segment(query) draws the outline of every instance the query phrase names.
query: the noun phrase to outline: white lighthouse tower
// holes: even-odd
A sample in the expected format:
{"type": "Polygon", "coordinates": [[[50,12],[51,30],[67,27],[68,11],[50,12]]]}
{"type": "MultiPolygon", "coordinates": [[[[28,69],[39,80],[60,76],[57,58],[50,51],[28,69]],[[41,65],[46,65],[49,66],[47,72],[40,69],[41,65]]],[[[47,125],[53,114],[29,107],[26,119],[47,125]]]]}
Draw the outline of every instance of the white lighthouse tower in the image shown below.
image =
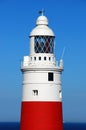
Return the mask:
{"type": "Polygon", "coordinates": [[[23,74],[23,93],[22,98],[21,115],[20,130],[63,130],[62,115],[62,97],[61,76],[63,69],[63,64],[62,59],[59,64],[56,64],[56,62],[54,54],[54,42],[55,36],[53,32],[49,27],[48,25],[48,21],[47,17],[43,16],[39,16],[36,21],[36,26],[32,31],[30,34],[30,55],[28,56],[24,56],[24,59],[21,68],[21,70],[23,74]]]}

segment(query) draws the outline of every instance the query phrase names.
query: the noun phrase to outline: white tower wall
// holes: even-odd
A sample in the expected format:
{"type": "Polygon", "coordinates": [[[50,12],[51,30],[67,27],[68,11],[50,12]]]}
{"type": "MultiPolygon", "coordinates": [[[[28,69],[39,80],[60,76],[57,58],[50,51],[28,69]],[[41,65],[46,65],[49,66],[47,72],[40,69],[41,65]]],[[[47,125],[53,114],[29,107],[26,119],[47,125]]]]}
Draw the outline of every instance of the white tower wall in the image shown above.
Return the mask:
{"type": "Polygon", "coordinates": [[[24,71],[23,88],[23,96],[22,100],[25,101],[35,101],[33,100],[38,101],[60,101],[62,100],[61,91],[62,91],[61,88],[61,75],[60,73],[62,72],[51,71],[34,71],[36,72],[32,71],[31,72],[29,71],[25,72],[24,71]],[[52,72],[54,75],[54,81],[52,82],[53,81],[48,81],[48,73],[49,73],[52,72]],[[37,90],[38,92],[37,96],[36,93],[34,96],[34,90],[37,90]]]}

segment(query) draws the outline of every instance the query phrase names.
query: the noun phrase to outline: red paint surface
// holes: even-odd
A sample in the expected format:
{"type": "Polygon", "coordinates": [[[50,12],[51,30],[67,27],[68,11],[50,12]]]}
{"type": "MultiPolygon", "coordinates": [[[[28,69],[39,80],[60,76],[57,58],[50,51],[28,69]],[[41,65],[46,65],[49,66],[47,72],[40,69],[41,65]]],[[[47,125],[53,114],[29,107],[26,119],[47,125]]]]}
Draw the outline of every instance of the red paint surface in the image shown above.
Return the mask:
{"type": "Polygon", "coordinates": [[[22,102],[21,118],[20,129],[21,130],[63,130],[62,115],[62,103],[60,102],[22,102]]]}

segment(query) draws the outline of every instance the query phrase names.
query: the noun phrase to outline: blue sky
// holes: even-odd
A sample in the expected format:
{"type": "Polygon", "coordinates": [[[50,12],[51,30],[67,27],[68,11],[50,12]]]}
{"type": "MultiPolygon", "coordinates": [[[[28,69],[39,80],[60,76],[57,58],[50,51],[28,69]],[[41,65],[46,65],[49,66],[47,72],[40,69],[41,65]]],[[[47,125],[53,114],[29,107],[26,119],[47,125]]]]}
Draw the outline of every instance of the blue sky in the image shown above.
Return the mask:
{"type": "Polygon", "coordinates": [[[45,15],[48,17],[50,26],[53,30],[56,36],[55,43],[56,50],[55,51],[55,55],[58,60],[62,57],[61,56],[64,46],[66,46],[66,49],[64,57],[64,71],[62,77],[63,99],[63,117],[64,121],[67,121],[86,122],[86,1],[84,0],[28,0],[0,0],[0,121],[19,121],[20,119],[21,104],[22,94],[22,74],[20,71],[20,65],[24,55],[28,55],[29,53],[29,39],[28,37],[31,31],[35,26],[35,22],[38,16],[38,11],[42,9],[43,7],[45,10],[45,15]]]}

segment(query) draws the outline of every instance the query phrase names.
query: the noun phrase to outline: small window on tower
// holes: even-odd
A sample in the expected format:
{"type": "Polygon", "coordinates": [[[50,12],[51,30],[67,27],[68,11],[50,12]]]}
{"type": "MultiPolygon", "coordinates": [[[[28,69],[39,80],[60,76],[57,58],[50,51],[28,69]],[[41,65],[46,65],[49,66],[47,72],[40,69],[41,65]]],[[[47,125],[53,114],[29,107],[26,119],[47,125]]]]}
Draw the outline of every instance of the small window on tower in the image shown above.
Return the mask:
{"type": "Polygon", "coordinates": [[[38,90],[31,90],[33,91],[33,95],[36,96],[38,96],[38,90]]]}
{"type": "Polygon", "coordinates": [[[59,95],[61,99],[62,97],[62,92],[63,91],[59,90],[59,95]]]}
{"type": "Polygon", "coordinates": [[[44,60],[46,60],[46,57],[44,57],[44,60]]]}
{"type": "Polygon", "coordinates": [[[51,59],[51,57],[49,57],[49,62],[51,59]]]}
{"type": "Polygon", "coordinates": [[[34,60],[36,60],[36,57],[34,57],[34,60]]]}
{"type": "Polygon", "coordinates": [[[41,60],[41,57],[39,57],[39,60],[41,60]]]}
{"type": "Polygon", "coordinates": [[[54,80],[53,73],[49,72],[51,73],[48,73],[48,81],[53,81],[54,80]]]}

